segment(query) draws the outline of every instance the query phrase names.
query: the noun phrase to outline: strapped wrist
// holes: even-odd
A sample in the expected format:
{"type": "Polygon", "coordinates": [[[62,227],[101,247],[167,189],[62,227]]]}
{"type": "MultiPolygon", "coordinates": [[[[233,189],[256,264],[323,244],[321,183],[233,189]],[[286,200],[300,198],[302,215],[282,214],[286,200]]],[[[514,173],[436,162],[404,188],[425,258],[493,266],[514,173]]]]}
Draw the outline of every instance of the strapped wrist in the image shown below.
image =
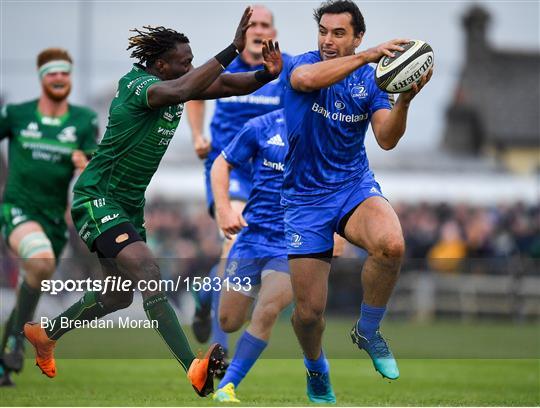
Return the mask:
{"type": "Polygon", "coordinates": [[[236,47],[232,42],[231,44],[215,56],[216,60],[219,62],[223,69],[225,69],[239,54],[239,53],[236,47]]]}

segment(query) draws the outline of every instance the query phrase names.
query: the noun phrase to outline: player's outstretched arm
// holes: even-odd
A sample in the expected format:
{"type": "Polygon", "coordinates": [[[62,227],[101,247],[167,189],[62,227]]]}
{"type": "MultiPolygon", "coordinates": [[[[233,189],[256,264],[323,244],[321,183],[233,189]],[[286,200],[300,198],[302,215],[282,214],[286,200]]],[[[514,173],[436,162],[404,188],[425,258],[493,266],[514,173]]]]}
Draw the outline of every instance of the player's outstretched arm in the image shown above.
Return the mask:
{"type": "Polygon", "coordinates": [[[393,51],[403,51],[403,48],[399,45],[409,42],[405,39],[395,39],[354,55],[336,58],[311,64],[301,65],[292,72],[290,81],[293,88],[298,91],[303,92],[311,92],[328,87],[342,80],[355,70],[362,66],[372,62],[376,62],[382,57],[386,55],[392,57],[394,56],[393,51]]]}
{"type": "Polygon", "coordinates": [[[194,99],[203,99],[196,97],[199,93],[213,83],[226,67],[245,47],[245,37],[247,29],[251,26],[249,21],[253,12],[251,7],[247,7],[245,10],[237,29],[233,42],[225,49],[200,67],[191,70],[180,78],[172,80],[162,81],[150,86],[148,90],[148,104],[153,108],[157,108],[181,103],[194,99]]]}
{"type": "Polygon", "coordinates": [[[226,161],[221,154],[215,160],[211,170],[211,183],[214,196],[216,221],[227,239],[231,239],[233,235],[239,233],[241,229],[247,225],[247,224],[241,213],[236,212],[232,207],[229,196],[230,173],[233,166],[226,161]]]}
{"type": "Polygon", "coordinates": [[[259,71],[240,73],[226,73],[219,76],[208,88],[196,96],[201,99],[213,99],[236,95],[244,95],[249,94],[260,88],[265,84],[277,78],[281,72],[283,67],[283,62],[278,42],[267,41],[263,40],[263,61],[264,69],[259,71]]]}
{"type": "Polygon", "coordinates": [[[371,122],[374,134],[379,145],[385,150],[391,150],[396,146],[405,132],[408,110],[411,101],[430,80],[434,69],[432,67],[422,78],[419,84],[413,84],[413,88],[409,91],[401,94],[398,99],[392,110],[380,109],[373,114],[371,122]]]}
{"type": "Polygon", "coordinates": [[[191,100],[186,104],[187,118],[192,134],[192,140],[195,152],[200,159],[205,159],[210,151],[211,146],[204,134],[203,126],[204,128],[205,106],[205,102],[201,100],[191,100]]]}

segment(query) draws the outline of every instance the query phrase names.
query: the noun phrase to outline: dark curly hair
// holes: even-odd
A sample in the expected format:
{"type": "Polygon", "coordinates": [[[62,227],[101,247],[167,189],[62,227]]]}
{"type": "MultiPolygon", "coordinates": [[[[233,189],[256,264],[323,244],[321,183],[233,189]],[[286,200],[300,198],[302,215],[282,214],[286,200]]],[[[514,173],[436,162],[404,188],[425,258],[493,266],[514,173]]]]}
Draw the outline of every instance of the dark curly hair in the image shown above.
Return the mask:
{"type": "Polygon", "coordinates": [[[137,33],[129,39],[129,44],[127,50],[133,49],[130,57],[138,59],[140,63],[150,67],[159,58],[169,51],[175,48],[177,43],[189,43],[189,39],[185,35],[174,30],[166,28],[162,26],[156,27],[146,26],[141,29],[133,29],[129,31],[137,33]]]}
{"type": "Polygon", "coordinates": [[[321,19],[324,14],[333,14],[350,13],[351,17],[351,22],[355,35],[357,36],[362,33],[366,33],[366,27],[363,15],[356,4],[352,1],[348,0],[330,0],[320,5],[319,9],[315,9],[313,15],[318,25],[321,19]]]}

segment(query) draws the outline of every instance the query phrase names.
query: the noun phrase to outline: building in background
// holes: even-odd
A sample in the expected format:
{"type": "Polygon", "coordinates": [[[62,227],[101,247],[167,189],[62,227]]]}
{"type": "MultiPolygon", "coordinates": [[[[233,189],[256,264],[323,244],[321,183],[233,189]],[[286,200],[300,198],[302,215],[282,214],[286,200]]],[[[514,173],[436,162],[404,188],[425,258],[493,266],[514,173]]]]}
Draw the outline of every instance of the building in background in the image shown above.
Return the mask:
{"type": "Polygon", "coordinates": [[[490,14],[481,6],[473,6],[463,17],[462,21],[466,36],[466,56],[460,79],[455,90],[454,98],[447,111],[447,122],[443,142],[444,147],[452,152],[463,155],[482,156],[490,156],[501,162],[508,170],[521,173],[529,173],[540,170],[540,151],[539,108],[540,90],[539,76],[540,68],[540,53],[532,50],[505,50],[492,47],[487,34],[491,19],[490,14]]]}

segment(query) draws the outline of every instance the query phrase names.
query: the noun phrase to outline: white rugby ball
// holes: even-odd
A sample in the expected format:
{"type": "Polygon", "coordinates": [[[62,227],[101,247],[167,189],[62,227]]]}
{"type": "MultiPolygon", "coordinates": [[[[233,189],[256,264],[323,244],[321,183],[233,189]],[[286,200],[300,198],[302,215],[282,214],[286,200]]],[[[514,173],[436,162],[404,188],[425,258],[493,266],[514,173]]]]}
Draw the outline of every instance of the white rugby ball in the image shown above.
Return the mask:
{"type": "Polygon", "coordinates": [[[403,45],[404,51],[394,51],[395,56],[391,57],[385,56],[380,59],[375,70],[375,82],[380,89],[390,93],[400,93],[405,92],[411,89],[413,84],[420,81],[422,75],[428,71],[434,64],[434,54],[430,45],[423,41],[419,40],[412,40],[408,43],[403,45]]]}

